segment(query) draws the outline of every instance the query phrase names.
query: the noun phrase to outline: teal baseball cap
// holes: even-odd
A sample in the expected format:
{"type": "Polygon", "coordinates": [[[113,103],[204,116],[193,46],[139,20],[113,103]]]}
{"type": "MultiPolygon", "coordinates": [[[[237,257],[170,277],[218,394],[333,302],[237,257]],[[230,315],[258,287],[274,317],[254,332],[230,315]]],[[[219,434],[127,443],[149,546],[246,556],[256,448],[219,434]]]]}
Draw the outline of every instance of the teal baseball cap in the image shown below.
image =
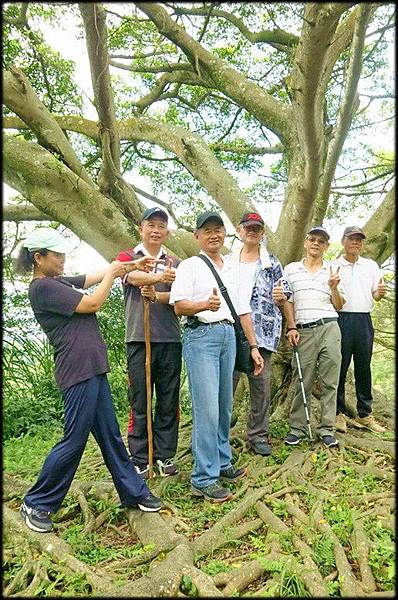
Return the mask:
{"type": "Polygon", "coordinates": [[[37,228],[35,231],[28,235],[23,244],[29,251],[32,251],[42,249],[46,249],[54,252],[65,253],[69,250],[67,242],[55,229],[49,228],[37,228]]]}

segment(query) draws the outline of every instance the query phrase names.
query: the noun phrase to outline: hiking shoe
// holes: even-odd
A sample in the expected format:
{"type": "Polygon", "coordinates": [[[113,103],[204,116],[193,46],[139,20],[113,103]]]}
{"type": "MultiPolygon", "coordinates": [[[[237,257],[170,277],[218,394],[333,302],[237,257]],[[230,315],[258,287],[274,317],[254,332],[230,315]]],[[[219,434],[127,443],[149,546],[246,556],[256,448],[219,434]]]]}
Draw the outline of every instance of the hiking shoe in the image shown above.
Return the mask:
{"type": "Polygon", "coordinates": [[[134,467],[136,471],[141,478],[145,480],[148,479],[149,475],[149,465],[144,466],[140,467],[140,466],[134,464],[134,467]]]}
{"type": "Polygon", "coordinates": [[[343,413],[338,413],[336,416],[335,424],[335,428],[337,432],[346,433],[347,431],[347,424],[345,416],[343,413]]]}
{"type": "Polygon", "coordinates": [[[24,519],[27,526],[34,531],[38,532],[47,533],[52,531],[53,527],[52,521],[49,517],[49,512],[40,510],[26,505],[24,501],[20,508],[20,513],[22,518],[24,519]]]}
{"type": "Polygon", "coordinates": [[[160,476],[162,477],[173,476],[178,474],[178,469],[176,465],[174,463],[172,459],[167,459],[163,461],[159,459],[156,462],[160,476]]]}
{"type": "Polygon", "coordinates": [[[230,482],[234,482],[242,478],[247,475],[247,467],[237,468],[236,468],[232,465],[226,469],[220,471],[220,479],[224,479],[230,481],[230,482]]]}
{"type": "Polygon", "coordinates": [[[161,499],[155,496],[148,490],[148,494],[142,499],[137,502],[137,505],[140,510],[146,512],[156,512],[160,510],[163,506],[161,499]]]}
{"type": "Polygon", "coordinates": [[[207,486],[198,487],[191,484],[191,492],[193,496],[202,497],[212,502],[223,502],[228,500],[232,498],[233,494],[229,489],[223,487],[217,482],[214,483],[207,486]]]}
{"type": "Polygon", "coordinates": [[[387,431],[386,428],[377,423],[376,419],[371,415],[364,417],[356,417],[352,423],[355,427],[368,429],[373,432],[380,433],[387,431]]]}
{"type": "Polygon", "coordinates": [[[339,443],[337,439],[334,436],[330,435],[325,435],[327,436],[322,436],[322,441],[325,446],[330,447],[337,446],[339,443]]]}
{"type": "Polygon", "coordinates": [[[286,438],[284,443],[288,445],[295,445],[299,444],[302,440],[303,438],[291,433],[286,437],[286,438]]]}
{"type": "Polygon", "coordinates": [[[272,449],[270,445],[267,440],[257,440],[252,443],[249,443],[249,446],[254,453],[265,456],[268,456],[272,454],[272,449]]]}

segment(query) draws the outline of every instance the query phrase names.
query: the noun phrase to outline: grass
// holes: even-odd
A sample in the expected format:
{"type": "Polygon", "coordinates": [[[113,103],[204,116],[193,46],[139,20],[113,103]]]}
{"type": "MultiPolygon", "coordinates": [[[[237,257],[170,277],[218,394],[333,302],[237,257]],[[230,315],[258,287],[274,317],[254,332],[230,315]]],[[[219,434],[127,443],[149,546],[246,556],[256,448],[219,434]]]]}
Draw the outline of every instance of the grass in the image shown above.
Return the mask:
{"type": "MultiPolygon", "coordinates": [[[[288,559],[297,555],[291,541],[291,535],[273,534],[265,527],[238,540],[233,539],[198,564],[208,575],[227,572],[247,559],[268,560],[270,537],[275,535],[287,560],[266,564],[271,576],[276,578],[271,596],[306,597],[308,593],[300,580],[300,573],[295,572],[294,561],[289,563],[288,559]]],[[[133,534],[128,539],[105,527],[91,534],[84,533],[81,510],[75,499],[67,494],[62,509],[55,516],[54,522],[59,535],[72,546],[75,556],[92,567],[100,567],[105,562],[124,560],[151,549],[140,544],[133,534]],[[71,521],[64,521],[62,511],[69,511],[73,517],[71,521]]],[[[391,482],[379,480],[370,474],[360,477],[349,464],[342,464],[337,470],[338,478],[334,480],[331,492],[323,504],[324,515],[342,544],[349,547],[353,520],[357,517],[350,496],[392,489],[391,482]]],[[[188,527],[185,533],[190,540],[201,534],[239,504],[239,499],[217,505],[190,497],[190,482],[171,478],[166,480],[155,479],[151,485],[153,492],[162,482],[162,497],[175,507],[188,527]]],[[[50,431],[42,429],[39,436],[29,434],[4,441],[4,469],[29,481],[34,480],[49,450],[62,436],[62,430],[50,431]]],[[[394,537],[391,531],[382,527],[382,519],[364,519],[364,525],[372,544],[370,562],[379,590],[392,590],[394,583],[394,537]]],[[[332,540],[310,527],[299,525],[296,532],[312,542],[313,557],[324,577],[336,570],[332,540]]],[[[54,571],[50,584],[39,595],[90,595],[89,585],[82,577],[69,578],[54,571]]],[[[90,436],[77,477],[92,480],[102,477],[110,478],[94,439],[90,436]]],[[[109,509],[109,521],[126,532],[125,512],[110,499],[100,499],[88,496],[89,506],[95,516],[109,509]]],[[[327,476],[326,466],[329,453],[321,448],[316,454],[310,478],[323,486],[327,476]]],[[[317,496],[309,492],[304,483],[296,487],[301,508],[309,517],[317,496]]],[[[265,499],[266,503],[289,527],[291,522],[284,499],[265,499]]],[[[23,552],[19,551],[5,561],[5,585],[20,568],[23,552]]],[[[290,448],[276,443],[266,464],[281,464],[291,452],[290,448]]],[[[120,567],[120,576],[124,581],[141,576],[150,566],[146,565],[132,570],[120,567]]],[[[195,585],[187,578],[183,581],[184,595],[192,597],[196,594],[195,585]]],[[[326,583],[331,596],[338,596],[340,592],[339,580],[326,583]]],[[[349,457],[353,462],[363,464],[363,455],[351,449],[349,457]]],[[[280,423],[273,423],[280,438],[284,438],[286,426],[280,423]]],[[[119,419],[122,433],[126,431],[128,415],[123,413],[119,419]]],[[[286,485],[277,478],[270,487],[275,493],[286,485]]],[[[250,454],[240,453],[238,463],[250,463],[250,454]]],[[[245,519],[255,518],[257,514],[254,507],[245,515],[245,519]]],[[[259,585],[264,585],[264,580],[249,588],[249,595],[254,593],[259,585]]],[[[269,596],[271,592],[267,590],[264,594],[269,596]]],[[[240,481],[234,486],[239,489],[240,481]]]]}

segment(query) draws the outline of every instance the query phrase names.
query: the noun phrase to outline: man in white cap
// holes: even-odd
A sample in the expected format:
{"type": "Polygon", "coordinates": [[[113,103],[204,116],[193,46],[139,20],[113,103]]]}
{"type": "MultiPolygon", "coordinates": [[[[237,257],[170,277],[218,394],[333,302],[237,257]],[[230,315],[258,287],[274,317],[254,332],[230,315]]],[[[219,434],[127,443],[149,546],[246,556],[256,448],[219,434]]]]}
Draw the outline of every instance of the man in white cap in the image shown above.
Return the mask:
{"type": "MultiPolygon", "coordinates": [[[[338,312],[345,302],[339,286],[340,279],[338,267],[335,272],[331,266],[323,260],[323,256],[329,245],[330,236],[322,226],[315,226],[309,230],[304,241],[305,257],[302,261],[290,263],[285,268],[285,277],[292,291],[292,295],[284,305],[287,322],[287,331],[286,336],[290,344],[297,347],[302,370],[303,383],[309,409],[312,389],[317,368],[321,382],[321,414],[317,432],[324,445],[328,447],[339,445],[334,435],[336,408],[336,395],[340,369],[341,358],[340,343],[341,339],[340,330],[337,323],[338,312]]],[[[290,410],[290,432],[284,442],[289,445],[298,445],[307,434],[305,409],[299,380],[297,380],[295,393],[290,410]]],[[[293,377],[297,379],[298,372],[296,361],[293,360],[293,377]]]]}
{"type": "Polygon", "coordinates": [[[362,229],[356,226],[349,226],[343,232],[342,243],[345,253],[337,259],[334,264],[340,269],[340,275],[346,294],[346,302],[339,312],[338,322],[341,332],[341,345],[342,359],[339,383],[337,393],[337,407],[336,430],[343,433],[347,431],[347,419],[345,403],[345,386],[347,371],[353,357],[354,371],[358,414],[355,419],[348,422],[358,428],[365,428],[378,433],[386,431],[375,419],[372,414],[372,399],[371,362],[374,335],[374,331],[370,313],[373,307],[373,301],[379,301],[385,296],[386,288],[379,266],[374,260],[361,257],[366,237],[362,229]]]}

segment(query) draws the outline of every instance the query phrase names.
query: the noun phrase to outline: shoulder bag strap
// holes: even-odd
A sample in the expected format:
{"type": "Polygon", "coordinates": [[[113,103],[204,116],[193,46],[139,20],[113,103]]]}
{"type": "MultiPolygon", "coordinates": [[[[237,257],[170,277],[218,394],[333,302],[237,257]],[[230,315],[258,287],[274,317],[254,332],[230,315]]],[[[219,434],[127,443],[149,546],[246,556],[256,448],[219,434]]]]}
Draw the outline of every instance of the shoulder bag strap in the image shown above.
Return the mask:
{"type": "Polygon", "coordinates": [[[219,287],[220,291],[226,302],[230,310],[235,322],[234,325],[235,329],[243,332],[239,316],[238,316],[230,298],[227,290],[222,280],[212,264],[208,257],[202,254],[199,254],[198,257],[202,259],[207,265],[212,272],[216,280],[219,287]]]}

